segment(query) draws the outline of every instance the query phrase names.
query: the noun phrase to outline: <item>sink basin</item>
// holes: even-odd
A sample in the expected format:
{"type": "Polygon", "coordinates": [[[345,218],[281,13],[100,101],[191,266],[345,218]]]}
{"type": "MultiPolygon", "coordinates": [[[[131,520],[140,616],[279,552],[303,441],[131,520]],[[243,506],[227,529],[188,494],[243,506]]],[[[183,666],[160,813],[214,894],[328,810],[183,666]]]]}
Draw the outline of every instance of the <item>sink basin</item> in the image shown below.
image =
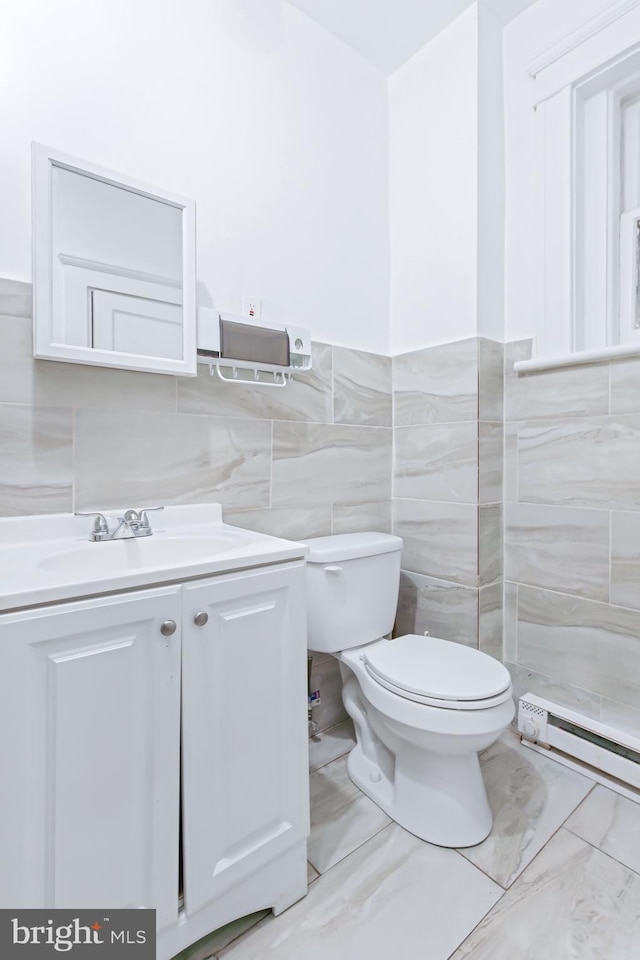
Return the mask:
{"type": "Polygon", "coordinates": [[[48,556],[37,564],[42,571],[86,577],[114,574],[146,568],[165,568],[201,562],[244,545],[250,540],[250,535],[237,531],[219,531],[211,535],[195,536],[168,536],[156,534],[146,538],[134,538],[93,543],[88,541],[81,546],[48,556]]]}

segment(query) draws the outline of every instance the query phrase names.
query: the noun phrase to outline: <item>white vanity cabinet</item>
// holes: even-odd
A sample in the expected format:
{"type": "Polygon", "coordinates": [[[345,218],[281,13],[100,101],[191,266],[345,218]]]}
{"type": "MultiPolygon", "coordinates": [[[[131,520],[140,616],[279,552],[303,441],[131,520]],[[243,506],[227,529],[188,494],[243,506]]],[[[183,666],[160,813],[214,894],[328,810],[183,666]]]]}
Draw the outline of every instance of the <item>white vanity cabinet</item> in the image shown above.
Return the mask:
{"type": "Polygon", "coordinates": [[[0,904],[9,907],[155,906],[160,927],[176,916],[179,811],[181,587],[171,587],[48,606],[0,616],[0,734],[2,765],[0,836],[0,904]],[[163,622],[176,623],[176,631],[166,638],[161,632],[163,622]]]}
{"type": "Polygon", "coordinates": [[[248,913],[273,906],[276,913],[306,893],[306,839],[309,829],[306,724],[306,656],[303,560],[294,560],[129,592],[41,606],[0,614],[0,734],[2,770],[0,810],[0,907],[155,907],[158,914],[158,960],[165,960],[212,930],[248,913]],[[183,881],[184,899],[179,905],[179,879],[183,881]],[[182,866],[178,847],[182,828],[182,866]]]}
{"type": "Polygon", "coordinates": [[[306,768],[306,677],[306,650],[291,641],[305,628],[303,565],[230,575],[185,586],[184,594],[183,683],[184,874],[186,903],[190,911],[198,910],[279,856],[308,834],[307,769],[302,777],[301,757],[306,768]]]}

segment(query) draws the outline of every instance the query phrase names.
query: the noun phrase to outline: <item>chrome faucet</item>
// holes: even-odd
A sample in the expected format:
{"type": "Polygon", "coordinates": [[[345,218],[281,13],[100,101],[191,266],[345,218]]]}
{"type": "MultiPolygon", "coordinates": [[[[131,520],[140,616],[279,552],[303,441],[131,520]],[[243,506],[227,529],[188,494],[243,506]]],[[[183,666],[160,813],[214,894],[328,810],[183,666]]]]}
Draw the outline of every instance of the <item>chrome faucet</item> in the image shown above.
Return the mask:
{"type": "Polygon", "coordinates": [[[96,512],[75,512],[76,516],[94,517],[94,521],[88,539],[93,542],[100,542],[111,540],[127,539],[150,536],[153,532],[148,517],[148,512],[162,510],[163,506],[149,508],[145,508],[138,511],[131,509],[126,510],[123,516],[118,516],[118,526],[112,531],[104,514],[96,512]]]}

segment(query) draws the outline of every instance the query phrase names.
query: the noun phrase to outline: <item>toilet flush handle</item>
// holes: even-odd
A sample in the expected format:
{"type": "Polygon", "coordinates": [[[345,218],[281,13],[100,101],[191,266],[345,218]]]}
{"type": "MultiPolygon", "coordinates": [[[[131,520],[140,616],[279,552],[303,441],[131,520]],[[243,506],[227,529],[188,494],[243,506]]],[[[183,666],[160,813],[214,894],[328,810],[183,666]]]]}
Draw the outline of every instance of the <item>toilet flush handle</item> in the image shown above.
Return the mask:
{"type": "Polygon", "coordinates": [[[343,568],[338,565],[326,565],[322,568],[327,572],[332,573],[341,573],[343,568]]]}

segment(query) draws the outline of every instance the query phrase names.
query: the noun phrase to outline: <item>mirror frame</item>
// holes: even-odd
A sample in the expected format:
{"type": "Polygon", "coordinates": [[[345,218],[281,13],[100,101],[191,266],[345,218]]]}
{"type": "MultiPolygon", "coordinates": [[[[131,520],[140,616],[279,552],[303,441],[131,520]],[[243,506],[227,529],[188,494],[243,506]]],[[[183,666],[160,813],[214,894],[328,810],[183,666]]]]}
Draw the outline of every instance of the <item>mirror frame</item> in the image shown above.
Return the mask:
{"type": "Polygon", "coordinates": [[[32,143],[32,255],[34,311],[33,324],[34,358],[185,376],[197,376],[197,346],[195,201],[176,195],[38,143],[32,143]],[[52,169],[54,165],[177,207],[182,213],[183,321],[183,359],[179,360],[105,350],[56,342],[53,335],[52,236],[52,169]]]}

